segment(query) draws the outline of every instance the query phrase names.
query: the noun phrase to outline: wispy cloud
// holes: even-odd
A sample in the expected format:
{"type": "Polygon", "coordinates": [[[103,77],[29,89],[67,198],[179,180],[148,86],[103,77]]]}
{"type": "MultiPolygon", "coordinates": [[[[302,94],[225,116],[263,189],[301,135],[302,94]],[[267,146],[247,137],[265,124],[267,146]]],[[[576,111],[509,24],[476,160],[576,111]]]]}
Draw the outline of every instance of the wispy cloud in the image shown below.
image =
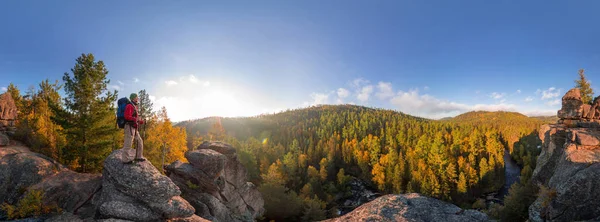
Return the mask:
{"type": "Polygon", "coordinates": [[[133,80],[134,83],[137,83],[141,81],[139,79],[134,77],[133,80]]]}
{"type": "Polygon", "coordinates": [[[340,87],[337,91],[337,94],[339,98],[344,98],[348,97],[350,93],[347,89],[341,88],[340,87]]]}
{"type": "Polygon", "coordinates": [[[117,81],[119,85],[124,86],[124,83],[121,81],[117,81]]]}
{"type": "Polygon", "coordinates": [[[373,92],[373,87],[372,85],[368,85],[363,87],[362,88],[359,92],[357,96],[357,99],[362,102],[364,102],[368,101],[370,96],[373,92]]]}
{"type": "Polygon", "coordinates": [[[490,96],[491,98],[495,99],[499,99],[503,98],[506,94],[504,93],[492,92],[490,96]]]}
{"type": "Polygon", "coordinates": [[[515,91],[517,92],[515,93],[520,94],[521,92],[521,90],[519,89],[515,91]]]}
{"type": "Polygon", "coordinates": [[[121,87],[118,85],[109,85],[109,88],[117,90],[121,90],[121,87]]]}
{"type": "Polygon", "coordinates": [[[561,100],[559,99],[554,99],[556,100],[552,100],[545,103],[546,105],[551,106],[555,106],[560,104],[561,102],[561,100]]]}
{"type": "Polygon", "coordinates": [[[531,96],[527,96],[529,97],[526,97],[524,101],[526,102],[530,102],[534,100],[535,99],[531,96]]]}
{"type": "Polygon", "coordinates": [[[389,82],[379,82],[377,86],[378,91],[376,94],[376,95],[378,98],[383,100],[384,99],[390,98],[395,95],[394,94],[392,87],[392,84],[389,82]]]}
{"type": "Polygon", "coordinates": [[[1,86],[0,91],[4,92],[7,91],[7,87],[2,87],[1,86]]]}
{"type": "Polygon", "coordinates": [[[330,93],[311,93],[310,98],[311,96],[311,101],[309,102],[305,102],[304,101],[303,106],[309,106],[323,104],[327,104],[329,103],[329,99],[330,93]]]}
{"type": "Polygon", "coordinates": [[[170,80],[165,82],[168,86],[177,85],[178,83],[176,81],[170,80]]]}
{"type": "Polygon", "coordinates": [[[555,87],[551,87],[546,90],[542,90],[538,89],[536,92],[539,96],[540,92],[542,96],[541,97],[542,100],[551,99],[558,97],[559,97],[561,90],[562,89],[556,89],[555,87]]]}
{"type": "Polygon", "coordinates": [[[516,105],[512,104],[499,103],[497,104],[483,104],[469,105],[436,98],[426,94],[420,94],[418,90],[414,90],[404,91],[400,91],[390,100],[391,104],[398,108],[401,111],[409,114],[431,118],[441,118],[443,117],[452,116],[469,111],[477,110],[492,111],[497,111],[501,110],[506,111],[516,111],[516,105]]]}
{"type": "Polygon", "coordinates": [[[355,79],[351,82],[351,86],[355,87],[353,88],[358,88],[362,86],[370,83],[371,82],[362,78],[358,78],[356,79],[355,79]]]}

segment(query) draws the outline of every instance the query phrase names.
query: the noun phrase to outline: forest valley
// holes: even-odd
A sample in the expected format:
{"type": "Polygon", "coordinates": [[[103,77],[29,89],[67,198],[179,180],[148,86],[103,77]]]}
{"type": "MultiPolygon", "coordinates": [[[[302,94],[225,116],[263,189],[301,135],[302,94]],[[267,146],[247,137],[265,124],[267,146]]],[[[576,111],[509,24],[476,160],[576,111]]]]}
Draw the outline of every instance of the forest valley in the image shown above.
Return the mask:
{"type": "MultiPolygon", "coordinates": [[[[205,140],[221,140],[238,149],[238,157],[248,170],[250,180],[258,186],[265,200],[265,220],[278,220],[313,221],[337,216],[339,201],[349,193],[348,183],[353,177],[362,180],[383,194],[416,192],[454,203],[464,208],[477,208],[486,211],[490,216],[506,220],[523,220],[527,218],[527,208],[534,199],[538,188],[528,182],[535,166],[541,142],[537,136],[538,127],[551,119],[535,118],[512,112],[471,112],[443,120],[433,120],[411,116],[396,111],[349,105],[323,105],[286,111],[276,114],[237,118],[223,118],[215,117],[186,121],[175,124],[170,121],[165,107],[155,112],[147,91],[140,90],[140,114],[148,123],[140,128],[144,143],[144,155],[157,169],[176,160],[186,161],[183,155],[187,150],[192,150],[205,140]],[[501,189],[504,182],[504,155],[505,148],[522,168],[520,181],[512,186],[503,204],[486,205],[479,196],[501,189]]],[[[120,149],[123,143],[123,132],[115,126],[117,91],[108,91],[107,69],[102,61],[96,61],[92,54],[82,54],[69,74],[65,73],[62,82],[46,80],[22,93],[12,83],[8,88],[19,110],[15,137],[30,147],[32,151],[42,153],[79,172],[101,172],[103,161],[112,150],[120,149]],[[62,88],[66,96],[62,99],[59,92],[62,88]]]]}

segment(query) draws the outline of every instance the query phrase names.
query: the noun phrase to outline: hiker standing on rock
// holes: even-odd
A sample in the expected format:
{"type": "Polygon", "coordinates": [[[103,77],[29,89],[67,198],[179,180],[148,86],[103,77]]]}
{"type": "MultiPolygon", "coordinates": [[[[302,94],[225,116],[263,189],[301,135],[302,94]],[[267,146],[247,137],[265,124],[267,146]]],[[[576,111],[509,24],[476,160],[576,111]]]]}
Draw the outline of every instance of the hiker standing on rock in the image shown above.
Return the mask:
{"type": "Polygon", "coordinates": [[[127,103],[124,110],[124,118],[125,122],[124,127],[124,155],[125,155],[123,159],[128,163],[132,163],[128,154],[129,148],[130,150],[135,139],[136,142],[136,150],[135,161],[143,161],[147,160],[143,158],[143,142],[138,130],[139,124],[144,124],[144,121],[139,118],[137,109],[136,107],[138,103],[139,99],[137,93],[132,93],[129,98],[131,102],[127,103]]]}

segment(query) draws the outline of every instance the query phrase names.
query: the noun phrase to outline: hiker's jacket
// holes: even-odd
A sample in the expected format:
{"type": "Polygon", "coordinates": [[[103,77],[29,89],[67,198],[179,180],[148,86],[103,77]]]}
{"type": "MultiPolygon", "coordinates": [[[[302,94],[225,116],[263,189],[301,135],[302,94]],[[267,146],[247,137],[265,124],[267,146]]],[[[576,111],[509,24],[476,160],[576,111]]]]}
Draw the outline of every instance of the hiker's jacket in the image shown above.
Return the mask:
{"type": "Polygon", "coordinates": [[[133,128],[137,128],[138,126],[138,124],[143,124],[143,122],[142,120],[138,120],[138,116],[136,107],[131,103],[129,104],[127,104],[125,109],[124,116],[125,119],[128,125],[129,123],[133,128]]]}

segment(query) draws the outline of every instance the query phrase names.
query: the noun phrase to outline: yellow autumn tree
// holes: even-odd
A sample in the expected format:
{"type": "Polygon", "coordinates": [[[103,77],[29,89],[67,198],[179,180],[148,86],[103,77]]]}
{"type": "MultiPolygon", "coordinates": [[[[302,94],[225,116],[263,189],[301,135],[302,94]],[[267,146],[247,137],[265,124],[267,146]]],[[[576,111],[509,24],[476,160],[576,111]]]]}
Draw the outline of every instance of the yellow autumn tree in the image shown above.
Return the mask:
{"type": "Polygon", "coordinates": [[[177,160],[185,161],[184,153],[187,151],[186,140],[187,142],[187,135],[185,129],[178,127],[174,127],[172,123],[168,117],[166,108],[162,107],[158,113],[152,116],[151,124],[147,126],[146,133],[147,139],[144,143],[144,156],[157,168],[162,169],[163,165],[167,165],[177,160]]]}

